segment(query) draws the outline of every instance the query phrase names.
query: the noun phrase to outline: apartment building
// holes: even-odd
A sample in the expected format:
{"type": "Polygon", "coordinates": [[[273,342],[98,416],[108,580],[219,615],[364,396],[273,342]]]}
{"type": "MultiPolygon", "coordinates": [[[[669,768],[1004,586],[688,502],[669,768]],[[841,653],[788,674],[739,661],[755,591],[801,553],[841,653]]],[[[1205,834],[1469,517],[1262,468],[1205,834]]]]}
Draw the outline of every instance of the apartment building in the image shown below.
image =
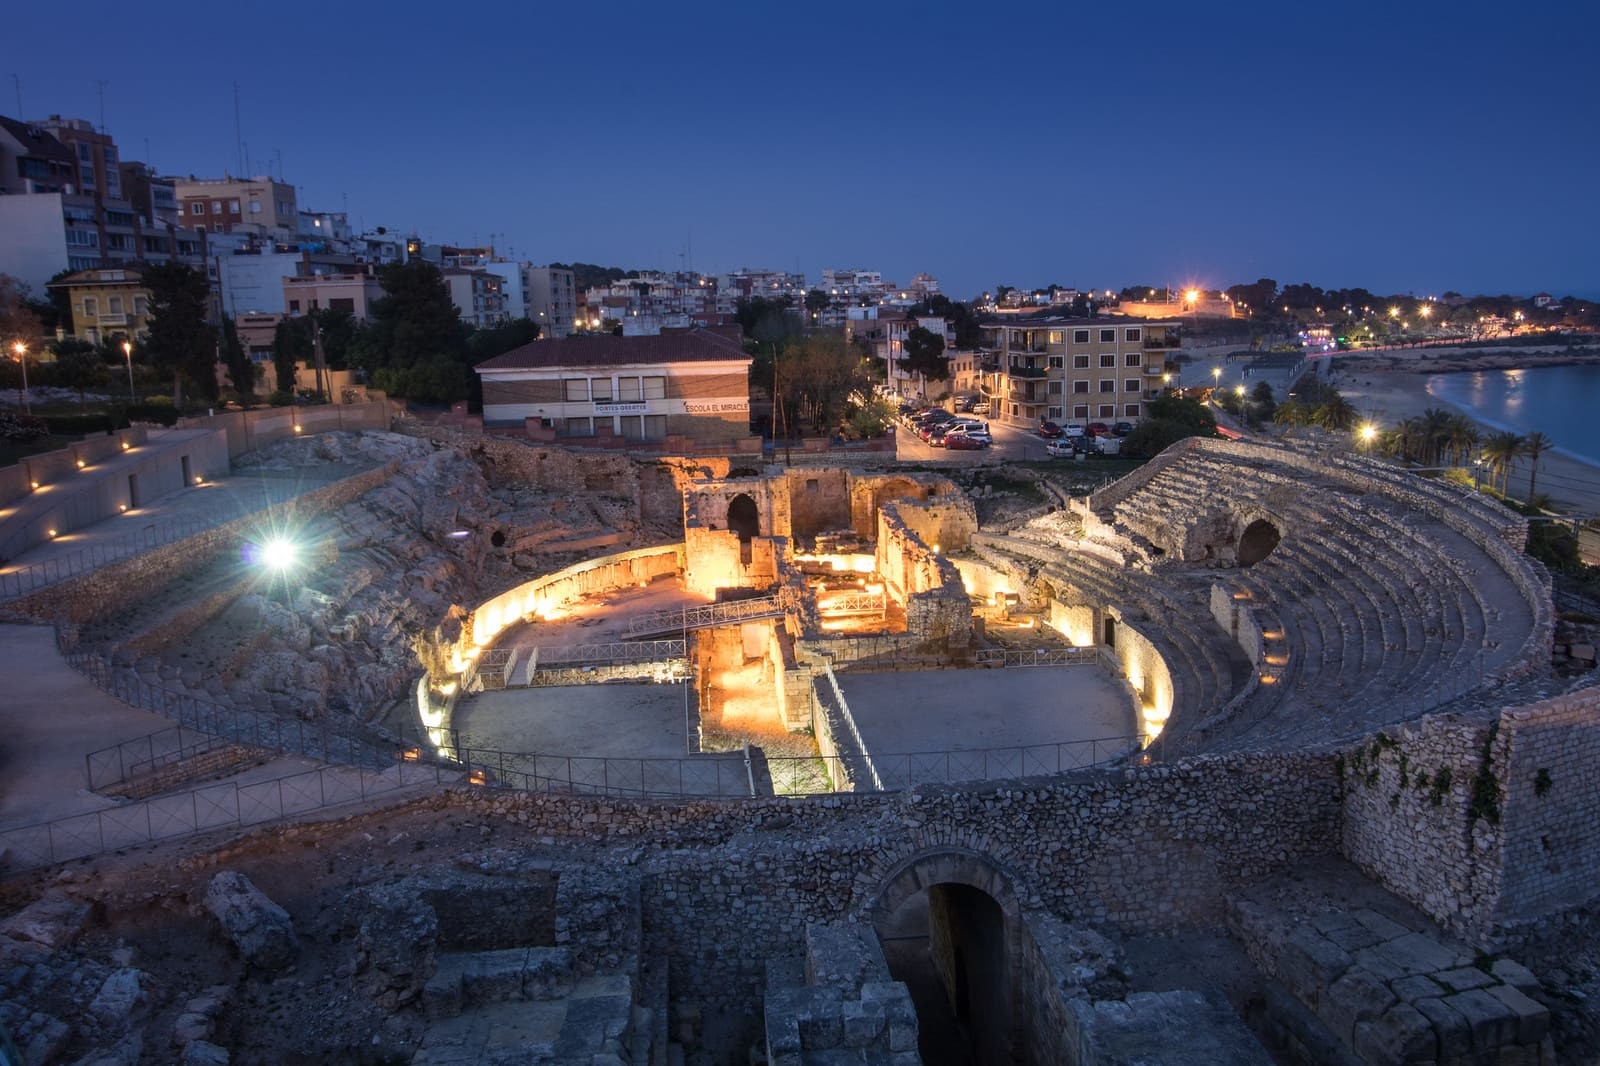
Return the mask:
{"type": "Polygon", "coordinates": [[[295,190],[292,185],[264,176],[245,179],[229,177],[218,179],[201,179],[192,176],[172,179],[180,214],[180,226],[203,233],[231,233],[238,230],[282,241],[293,241],[297,233],[299,221],[295,190]]]}
{"type": "Polygon", "coordinates": [[[487,270],[447,267],[440,271],[462,320],[474,328],[490,328],[509,320],[504,278],[487,270]]]}
{"type": "Polygon", "coordinates": [[[982,390],[991,401],[991,418],[1029,428],[1041,421],[1138,421],[1143,417],[1145,402],[1161,393],[1166,357],[1179,346],[1176,321],[1160,322],[1108,317],[1078,318],[1043,318],[983,322],[994,350],[985,372],[982,390]]]}
{"type": "Polygon", "coordinates": [[[578,310],[573,270],[523,263],[522,272],[527,316],[541,326],[541,337],[560,339],[571,334],[575,326],[578,310]]]}
{"type": "Polygon", "coordinates": [[[369,320],[371,304],[385,295],[378,278],[369,273],[356,270],[348,273],[326,273],[301,276],[285,276],[281,278],[284,306],[291,317],[319,309],[345,310],[352,314],[359,323],[369,320]]]}
{"type": "Polygon", "coordinates": [[[735,315],[739,301],[758,297],[769,300],[788,299],[793,307],[800,308],[807,290],[805,274],[750,268],[741,268],[713,278],[715,309],[718,314],[726,317],[735,315]]]}
{"type": "Polygon", "coordinates": [[[143,165],[122,161],[113,139],[82,120],[53,117],[35,123],[0,117],[0,269],[41,293],[49,279],[63,270],[79,271],[127,263],[181,261],[198,266],[203,258],[203,242],[176,229],[167,190],[148,180],[143,165]]]}
{"type": "Polygon", "coordinates": [[[748,436],[749,410],[748,375],[751,359],[743,352],[741,331],[736,327],[696,328],[650,336],[589,335],[555,340],[537,340],[480,363],[474,369],[482,381],[485,427],[523,426],[553,432],[560,438],[614,437],[629,441],[662,441],[671,435],[711,441],[748,436]]]}
{"type": "Polygon", "coordinates": [[[883,362],[887,386],[896,394],[908,396],[916,394],[922,383],[916,376],[906,371],[900,362],[904,357],[906,340],[914,329],[921,327],[941,337],[949,350],[955,343],[954,329],[948,321],[938,316],[910,316],[886,306],[870,305],[847,308],[844,324],[846,340],[860,340],[869,347],[874,358],[883,362]]]}
{"type": "Polygon", "coordinates": [[[75,272],[48,286],[67,294],[74,337],[96,345],[120,337],[132,340],[146,333],[150,294],[143,282],[143,266],[134,264],[112,268],[97,268],[75,272]]]}

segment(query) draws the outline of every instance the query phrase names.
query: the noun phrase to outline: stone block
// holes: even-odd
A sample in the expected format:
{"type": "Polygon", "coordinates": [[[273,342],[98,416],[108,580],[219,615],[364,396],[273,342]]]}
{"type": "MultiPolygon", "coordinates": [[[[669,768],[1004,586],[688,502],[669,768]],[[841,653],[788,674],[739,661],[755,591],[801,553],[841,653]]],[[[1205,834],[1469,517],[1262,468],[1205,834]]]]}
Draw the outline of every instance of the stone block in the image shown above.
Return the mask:
{"type": "Polygon", "coordinates": [[[528,951],[527,947],[503,950],[472,953],[465,958],[461,976],[462,1000],[465,1005],[480,1005],[488,1003],[521,1000],[523,992],[523,977],[528,951]]]}
{"type": "Polygon", "coordinates": [[[1479,1052],[1496,1050],[1503,1045],[1516,1042],[1517,1017],[1503,1002],[1483,989],[1471,989],[1448,997],[1444,1000],[1465,1018],[1472,1035],[1473,1047],[1479,1052]]]}
{"type": "Polygon", "coordinates": [[[233,942],[246,963],[270,970],[280,969],[289,964],[298,953],[299,945],[290,919],[286,911],[264,895],[242,874],[235,871],[222,871],[213,877],[206,890],[205,904],[233,942]]]}
{"type": "Polygon", "coordinates": [[[1278,962],[1278,978],[1303,1002],[1314,1007],[1323,991],[1352,965],[1352,956],[1313,929],[1302,926],[1289,936],[1284,943],[1278,962]]]}
{"type": "Polygon", "coordinates": [[[1596,662],[1596,646],[1591,643],[1575,643],[1570,646],[1569,655],[1574,659],[1586,662],[1596,662]]]}
{"type": "Polygon", "coordinates": [[[460,1015],[463,1003],[462,988],[462,969],[465,960],[461,955],[444,954],[437,956],[435,970],[423,987],[422,994],[422,1006],[425,1016],[431,1021],[460,1015]]]}
{"type": "Polygon", "coordinates": [[[1390,983],[1412,975],[1410,971],[1379,949],[1387,945],[1381,944],[1374,947],[1360,950],[1354,953],[1353,958],[1356,967],[1386,983],[1390,983]]]}
{"type": "Polygon", "coordinates": [[[1456,953],[1432,938],[1419,933],[1408,933],[1372,949],[1387,957],[1403,968],[1407,975],[1436,972],[1456,965],[1457,957],[1456,953]]]}
{"type": "Polygon", "coordinates": [[[1451,1061],[1470,1055],[1472,1050],[1472,1038],[1469,1024],[1466,1018],[1452,1007],[1447,1000],[1438,998],[1416,1000],[1413,1005],[1416,1010],[1428,1019],[1434,1031],[1438,1046],[1438,1053],[1441,1061],[1451,1061]]]}
{"type": "Polygon", "coordinates": [[[1374,911],[1362,909],[1352,912],[1351,916],[1357,923],[1382,940],[1390,940],[1398,938],[1412,932],[1408,928],[1374,911]]]}
{"type": "Polygon", "coordinates": [[[1328,940],[1347,952],[1353,953],[1364,948],[1371,947],[1381,942],[1381,938],[1370,929],[1352,920],[1349,924],[1326,931],[1324,935],[1328,940]]]}
{"type": "Polygon", "coordinates": [[[1542,986],[1537,977],[1525,967],[1509,959],[1501,959],[1494,962],[1491,968],[1491,974],[1504,983],[1510,985],[1527,994],[1531,994],[1540,990],[1542,986]]]}
{"type": "Polygon", "coordinates": [[[1549,1028],[1549,1014],[1547,1008],[1516,988],[1509,985],[1500,985],[1489,989],[1489,993],[1501,1001],[1515,1016],[1517,1026],[1516,1043],[1533,1046],[1542,1041],[1549,1028]]]}
{"type": "Polygon", "coordinates": [[[142,972],[135,969],[126,968],[115,971],[107,977],[88,1006],[89,1013],[106,1029],[116,1031],[124,1029],[145,1012],[149,998],[141,986],[142,972]]]}
{"type": "Polygon", "coordinates": [[[1440,997],[1447,994],[1447,990],[1441,987],[1438,983],[1426,976],[1416,975],[1394,981],[1390,984],[1391,989],[1400,1001],[1409,1003],[1420,999],[1440,997]]]}
{"type": "Polygon", "coordinates": [[[886,1022],[885,1012],[874,1004],[865,1004],[855,1001],[845,1001],[841,1008],[842,1044],[848,1048],[864,1048],[872,1045],[882,1033],[886,1022]]]}
{"type": "Polygon", "coordinates": [[[843,1030],[841,1013],[842,1003],[817,1000],[799,1016],[799,1025],[802,1042],[807,1051],[838,1047],[842,1044],[843,1030]]]}
{"type": "Polygon", "coordinates": [[[1493,977],[1476,967],[1458,967],[1433,974],[1433,979],[1453,992],[1458,992],[1491,986],[1497,983],[1493,977]]]}
{"type": "Polygon", "coordinates": [[[528,949],[523,974],[522,998],[535,1001],[554,999],[569,994],[573,987],[571,952],[567,947],[538,947],[528,949]]]}
{"type": "Polygon", "coordinates": [[[1352,969],[1332,984],[1319,1002],[1317,1013],[1339,1038],[1347,1044],[1353,1045],[1355,1025],[1359,1022],[1378,1018],[1397,1000],[1382,981],[1361,969],[1352,969]]]}
{"type": "Polygon", "coordinates": [[[1398,1002],[1376,1020],[1358,1022],[1355,1027],[1353,1049],[1372,1066],[1413,1062],[1431,1062],[1437,1058],[1437,1040],[1429,1019],[1408,1004],[1398,1002]]]}
{"type": "Polygon", "coordinates": [[[215,1044],[198,1040],[185,1045],[180,1060],[181,1066],[228,1066],[231,1056],[227,1050],[215,1044]]]}

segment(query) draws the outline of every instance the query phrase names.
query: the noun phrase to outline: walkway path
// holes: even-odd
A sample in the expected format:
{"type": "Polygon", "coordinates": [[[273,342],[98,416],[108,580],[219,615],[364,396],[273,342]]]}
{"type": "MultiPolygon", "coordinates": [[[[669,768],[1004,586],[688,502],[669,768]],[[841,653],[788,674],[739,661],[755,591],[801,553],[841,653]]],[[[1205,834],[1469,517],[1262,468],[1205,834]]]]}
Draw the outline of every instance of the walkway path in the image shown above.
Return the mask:
{"type": "Polygon", "coordinates": [[[90,681],[69,667],[56,649],[54,631],[48,626],[0,625],[0,675],[6,679],[6,697],[0,701],[0,830],[114,806],[117,802],[87,791],[84,756],[87,752],[168,728],[173,724],[159,715],[133,708],[96,688],[90,681]]]}

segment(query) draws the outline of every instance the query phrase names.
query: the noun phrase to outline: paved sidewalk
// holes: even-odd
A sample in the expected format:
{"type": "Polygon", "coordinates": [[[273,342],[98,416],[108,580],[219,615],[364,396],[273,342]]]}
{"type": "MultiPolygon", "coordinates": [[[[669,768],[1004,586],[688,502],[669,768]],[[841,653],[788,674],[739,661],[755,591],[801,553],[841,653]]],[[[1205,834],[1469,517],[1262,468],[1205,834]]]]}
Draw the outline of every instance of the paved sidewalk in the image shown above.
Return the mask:
{"type": "Polygon", "coordinates": [[[5,678],[6,694],[0,701],[0,830],[114,806],[117,802],[87,791],[84,754],[172,726],[165,717],[133,708],[102,691],[68,665],[56,649],[54,631],[48,626],[0,625],[0,676],[5,678]]]}

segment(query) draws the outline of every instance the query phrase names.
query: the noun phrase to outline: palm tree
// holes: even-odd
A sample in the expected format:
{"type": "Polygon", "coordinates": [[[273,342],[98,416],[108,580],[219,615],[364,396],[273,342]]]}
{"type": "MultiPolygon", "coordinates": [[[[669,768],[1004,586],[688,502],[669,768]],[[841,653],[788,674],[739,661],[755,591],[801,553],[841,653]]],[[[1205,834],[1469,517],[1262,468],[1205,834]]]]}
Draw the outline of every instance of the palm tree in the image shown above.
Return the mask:
{"type": "Polygon", "coordinates": [[[1447,437],[1453,465],[1465,465],[1467,457],[1475,453],[1480,439],[1480,433],[1475,423],[1464,415],[1460,414],[1449,415],[1447,437]]]}
{"type": "Polygon", "coordinates": [[[1535,431],[1521,439],[1521,453],[1529,458],[1531,463],[1528,502],[1531,506],[1535,493],[1538,464],[1542,454],[1554,447],[1554,442],[1541,432],[1535,431]]]}
{"type": "Polygon", "coordinates": [[[1305,424],[1308,420],[1306,407],[1297,400],[1289,399],[1278,405],[1273,412],[1272,421],[1277,425],[1284,425],[1293,426],[1305,424]]]}
{"type": "Polygon", "coordinates": [[[1523,440],[1520,435],[1509,431],[1501,431],[1490,435],[1484,443],[1483,459],[1489,465],[1492,487],[1494,476],[1498,476],[1500,480],[1500,492],[1504,495],[1505,487],[1516,460],[1522,453],[1523,440]]]}
{"type": "Polygon", "coordinates": [[[1395,450],[1402,460],[1420,462],[1424,448],[1425,432],[1421,418],[1417,415],[1401,421],[1395,432],[1395,450]]]}
{"type": "Polygon", "coordinates": [[[1312,415],[1313,423],[1332,432],[1346,430],[1354,425],[1359,413],[1354,405],[1348,399],[1336,394],[1316,408],[1312,415]]]}
{"type": "Polygon", "coordinates": [[[1451,415],[1448,411],[1438,408],[1429,408],[1424,411],[1421,417],[1421,427],[1426,452],[1424,461],[1427,466],[1438,466],[1442,451],[1448,440],[1451,415]]]}

